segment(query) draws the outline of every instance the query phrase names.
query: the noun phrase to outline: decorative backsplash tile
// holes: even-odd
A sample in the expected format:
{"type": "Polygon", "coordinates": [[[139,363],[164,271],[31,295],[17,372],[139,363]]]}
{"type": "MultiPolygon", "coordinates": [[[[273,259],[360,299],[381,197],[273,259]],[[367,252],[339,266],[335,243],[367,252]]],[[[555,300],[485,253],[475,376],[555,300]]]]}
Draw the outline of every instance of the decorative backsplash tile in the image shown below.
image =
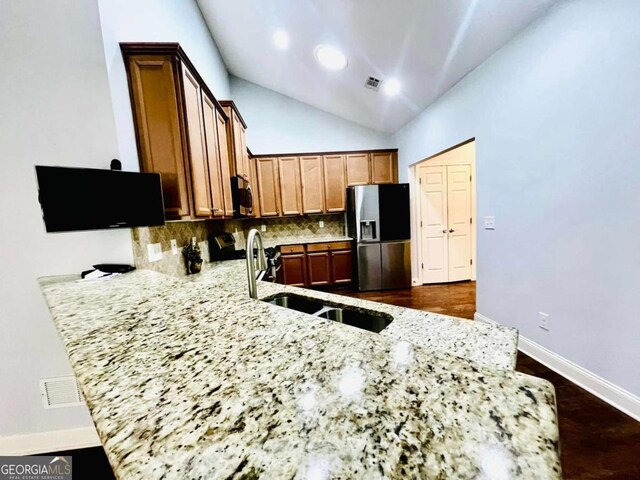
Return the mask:
{"type": "Polygon", "coordinates": [[[196,237],[197,241],[200,245],[203,258],[207,263],[209,259],[208,244],[208,239],[212,231],[213,222],[201,221],[191,222],[169,222],[160,227],[141,227],[132,229],[132,238],[135,267],[152,270],[176,276],[183,276],[187,274],[186,266],[182,252],[182,247],[190,243],[192,237],[196,237]],[[149,262],[147,254],[147,244],[160,243],[162,251],[162,259],[155,262],[149,262]],[[174,255],[171,250],[170,239],[176,239],[178,247],[178,254],[174,255]]]}
{"type": "Polygon", "coordinates": [[[142,269],[148,269],[175,276],[185,276],[187,271],[181,248],[190,242],[195,236],[201,248],[204,261],[203,269],[207,268],[206,264],[209,260],[209,239],[213,234],[227,231],[235,234],[238,249],[242,249],[246,240],[246,236],[252,228],[261,229],[261,225],[266,225],[267,230],[261,233],[265,241],[274,244],[280,238],[290,238],[294,236],[309,237],[333,237],[345,235],[344,214],[329,214],[325,215],[228,220],[170,222],[160,227],[141,227],[132,229],[132,238],[135,267],[142,269]],[[147,244],[161,243],[162,259],[155,262],[148,262],[147,244]],[[170,242],[172,239],[176,239],[179,251],[177,255],[172,254],[170,242]],[[319,221],[324,222],[324,227],[320,228],[319,221]]]}
{"type": "Polygon", "coordinates": [[[248,232],[253,228],[261,230],[261,225],[266,225],[267,230],[260,233],[265,241],[272,244],[277,242],[278,238],[289,238],[293,236],[310,237],[332,237],[341,236],[345,234],[344,214],[329,214],[325,215],[317,215],[309,216],[265,218],[254,219],[225,221],[224,230],[235,234],[237,242],[244,246],[248,232]],[[324,221],[324,227],[320,229],[319,222],[324,221]]]}

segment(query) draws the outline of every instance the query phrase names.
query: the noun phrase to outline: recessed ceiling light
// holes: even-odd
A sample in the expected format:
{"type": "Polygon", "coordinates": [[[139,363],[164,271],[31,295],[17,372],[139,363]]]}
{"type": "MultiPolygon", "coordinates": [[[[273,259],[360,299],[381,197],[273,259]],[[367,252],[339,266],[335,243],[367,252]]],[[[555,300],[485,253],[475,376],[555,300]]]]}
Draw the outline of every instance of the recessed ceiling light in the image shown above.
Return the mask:
{"type": "Polygon", "coordinates": [[[383,82],[383,89],[384,93],[390,96],[394,96],[398,94],[399,93],[401,89],[401,85],[399,81],[395,79],[390,79],[383,82]]]}
{"type": "Polygon", "coordinates": [[[278,49],[287,49],[289,45],[289,38],[288,34],[284,31],[283,30],[279,30],[274,33],[273,38],[274,43],[278,49]]]}
{"type": "Polygon", "coordinates": [[[346,56],[341,51],[334,47],[327,45],[319,45],[314,51],[316,59],[324,67],[331,70],[343,70],[348,64],[346,56]]]}

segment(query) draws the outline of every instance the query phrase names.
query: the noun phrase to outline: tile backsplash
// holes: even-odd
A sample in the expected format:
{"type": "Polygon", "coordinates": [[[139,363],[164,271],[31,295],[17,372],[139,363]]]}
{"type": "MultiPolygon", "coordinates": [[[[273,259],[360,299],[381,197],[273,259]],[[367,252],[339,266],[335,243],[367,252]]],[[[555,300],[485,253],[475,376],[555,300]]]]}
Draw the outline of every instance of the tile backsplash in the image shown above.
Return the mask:
{"type": "Polygon", "coordinates": [[[182,251],[182,247],[190,243],[192,237],[196,237],[202,251],[202,256],[205,262],[209,260],[208,245],[208,238],[213,231],[212,226],[213,222],[203,221],[195,221],[191,222],[169,222],[159,227],[141,227],[132,229],[132,239],[135,264],[136,268],[152,270],[176,276],[182,276],[187,274],[186,266],[182,251]],[[147,244],[161,243],[162,259],[154,262],[148,262],[147,244]],[[171,239],[176,239],[178,247],[178,254],[174,255],[171,250],[171,239]]]}
{"type": "MultiPolygon", "coordinates": [[[[169,222],[160,227],[141,227],[132,229],[132,238],[135,267],[142,269],[149,269],[175,276],[182,276],[188,274],[181,248],[190,242],[194,236],[200,245],[204,261],[209,263],[209,247],[208,240],[212,234],[228,231],[235,234],[238,248],[244,248],[246,234],[253,228],[260,230],[262,225],[266,225],[267,231],[261,232],[265,242],[275,243],[280,238],[290,238],[295,236],[312,237],[320,237],[341,236],[345,234],[343,213],[309,216],[230,220],[169,222]],[[147,244],[161,243],[162,259],[154,262],[148,261],[147,244]],[[171,250],[171,239],[177,240],[178,254],[174,255],[171,250]],[[323,229],[318,225],[321,220],[324,224],[323,229]]],[[[203,269],[208,268],[205,263],[203,269]]]]}

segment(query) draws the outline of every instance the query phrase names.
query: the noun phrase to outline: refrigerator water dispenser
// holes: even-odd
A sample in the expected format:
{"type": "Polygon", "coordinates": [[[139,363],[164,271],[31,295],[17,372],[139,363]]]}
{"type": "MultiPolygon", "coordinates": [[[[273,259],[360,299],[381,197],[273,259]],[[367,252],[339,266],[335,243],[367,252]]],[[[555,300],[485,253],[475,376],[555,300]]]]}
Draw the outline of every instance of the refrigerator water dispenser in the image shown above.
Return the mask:
{"type": "Polygon", "coordinates": [[[376,225],[376,221],[370,220],[361,220],[360,223],[360,238],[362,241],[373,240],[377,240],[376,225]]]}

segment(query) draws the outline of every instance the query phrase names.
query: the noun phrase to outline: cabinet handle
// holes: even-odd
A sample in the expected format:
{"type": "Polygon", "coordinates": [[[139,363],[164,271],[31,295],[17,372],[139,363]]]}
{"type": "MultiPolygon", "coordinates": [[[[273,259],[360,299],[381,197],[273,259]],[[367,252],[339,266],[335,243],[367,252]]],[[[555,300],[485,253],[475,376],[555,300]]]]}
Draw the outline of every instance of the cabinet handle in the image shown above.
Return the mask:
{"type": "Polygon", "coordinates": [[[450,233],[452,233],[456,231],[454,229],[450,229],[449,232],[450,233]]]}
{"type": "Polygon", "coordinates": [[[442,230],[443,235],[444,234],[448,233],[447,232],[446,228],[445,230],[442,230]]]}

